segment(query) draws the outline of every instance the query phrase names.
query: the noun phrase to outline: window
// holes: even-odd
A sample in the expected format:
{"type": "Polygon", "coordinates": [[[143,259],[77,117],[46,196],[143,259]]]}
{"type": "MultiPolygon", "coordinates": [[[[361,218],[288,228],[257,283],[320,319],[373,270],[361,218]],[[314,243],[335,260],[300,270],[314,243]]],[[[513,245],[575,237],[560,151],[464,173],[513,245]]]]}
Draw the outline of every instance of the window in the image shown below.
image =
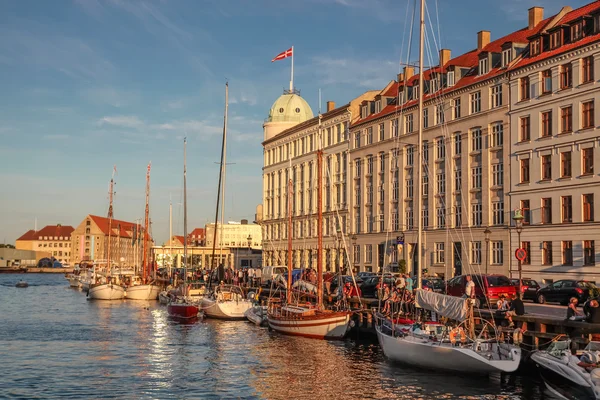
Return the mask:
{"type": "Polygon", "coordinates": [[[436,141],[437,159],[444,159],[445,157],[445,147],[444,138],[438,138],[436,141]]]}
{"type": "Polygon", "coordinates": [[[429,150],[428,141],[423,141],[422,143],[423,161],[424,164],[427,164],[429,160],[429,150]]]}
{"type": "Polygon", "coordinates": [[[414,188],[412,176],[410,176],[406,178],[406,197],[408,198],[412,198],[413,196],[413,188],[414,188]]]}
{"type": "Polygon", "coordinates": [[[449,71],[447,74],[447,86],[450,87],[455,85],[455,75],[454,71],[449,71]]]}
{"type": "Polygon", "coordinates": [[[502,67],[507,67],[508,65],[511,61],[511,54],[512,52],[510,48],[502,51],[502,67]]]}
{"type": "Polygon", "coordinates": [[[586,83],[590,82],[594,80],[594,65],[593,56],[589,56],[582,59],[582,82],[580,83],[586,83]]]}
{"type": "Polygon", "coordinates": [[[446,210],[443,205],[442,205],[437,208],[436,212],[437,218],[437,229],[441,229],[445,228],[446,224],[446,210]]]}
{"type": "Polygon", "coordinates": [[[530,242],[522,242],[520,247],[526,251],[526,257],[522,262],[523,265],[530,265],[531,263],[531,247],[530,242]]]}
{"type": "Polygon", "coordinates": [[[542,264],[545,265],[552,265],[552,242],[548,241],[544,241],[543,243],[542,241],[542,264]]]}
{"type": "Polygon", "coordinates": [[[462,212],[461,197],[457,195],[455,203],[455,226],[458,227],[462,226],[462,212]]]}
{"type": "Polygon", "coordinates": [[[541,137],[548,137],[552,136],[552,111],[545,111],[547,112],[542,112],[542,128],[541,137]]]}
{"type": "Polygon", "coordinates": [[[395,231],[399,231],[400,227],[399,224],[399,220],[397,211],[393,211],[391,215],[392,217],[392,230],[395,231]]]}
{"type": "Polygon", "coordinates": [[[523,220],[523,224],[528,226],[531,222],[531,218],[530,201],[528,200],[521,200],[520,204],[524,219],[523,220]]]}
{"type": "Polygon", "coordinates": [[[423,111],[423,128],[428,128],[428,110],[426,107],[423,111]]]}
{"type": "Polygon", "coordinates": [[[417,100],[419,96],[419,85],[414,85],[412,91],[412,98],[413,100],[417,100]]]}
{"type": "Polygon", "coordinates": [[[498,147],[503,145],[503,124],[500,122],[492,125],[492,147],[498,147]]]}
{"type": "Polygon", "coordinates": [[[572,106],[569,106],[561,108],[561,133],[565,133],[572,132],[572,106]]]}
{"type": "Polygon", "coordinates": [[[355,133],[354,148],[359,148],[360,146],[360,131],[359,131],[355,133]]]}
{"type": "Polygon", "coordinates": [[[472,167],[472,189],[481,189],[482,185],[482,166],[472,167]]]}
{"type": "Polygon", "coordinates": [[[434,93],[438,91],[439,89],[438,81],[439,83],[439,81],[437,77],[435,78],[430,80],[430,88],[429,93],[434,93]]]}
{"type": "Polygon", "coordinates": [[[470,151],[481,151],[482,147],[482,134],[480,129],[475,127],[472,131],[472,150],[470,151]]]}
{"type": "Polygon", "coordinates": [[[359,263],[360,261],[360,245],[354,245],[353,248],[354,252],[354,256],[353,259],[355,264],[359,263]]]}
{"type": "Polygon", "coordinates": [[[530,179],[529,159],[522,159],[520,163],[520,171],[521,171],[520,175],[521,179],[520,183],[529,183],[530,179]]]}
{"type": "Polygon", "coordinates": [[[436,176],[436,180],[437,192],[439,194],[445,194],[445,186],[446,178],[445,171],[443,170],[439,172],[438,172],[436,176]]]}
{"type": "Polygon", "coordinates": [[[595,265],[595,241],[593,240],[588,240],[584,241],[584,265],[588,266],[591,265],[595,265]]]}
{"type": "Polygon", "coordinates": [[[539,54],[540,52],[541,39],[539,37],[531,42],[530,43],[530,52],[531,56],[535,56],[539,54]]]}
{"type": "Polygon", "coordinates": [[[550,198],[542,198],[541,200],[542,206],[541,213],[542,221],[541,219],[542,224],[551,224],[552,222],[552,199],[550,198]]]}
{"type": "Polygon", "coordinates": [[[492,202],[493,218],[493,225],[503,225],[504,223],[504,202],[502,201],[492,202]]]}
{"type": "Polygon", "coordinates": [[[379,141],[381,141],[385,140],[385,134],[384,127],[384,123],[380,123],[379,126],[379,141]]]}
{"type": "Polygon", "coordinates": [[[582,106],[582,129],[593,128],[594,126],[594,101],[592,100],[581,104],[583,105],[582,106]]]}
{"type": "Polygon", "coordinates": [[[571,26],[571,40],[572,42],[580,39],[583,35],[583,24],[584,23],[580,22],[571,26]]]}
{"type": "Polygon", "coordinates": [[[391,122],[391,129],[392,137],[397,137],[398,135],[398,119],[393,119],[391,122]]]}
{"type": "Polygon", "coordinates": [[[566,64],[561,66],[560,79],[560,85],[561,89],[571,88],[572,86],[572,67],[571,63],[566,64]]]}
{"type": "Polygon", "coordinates": [[[372,257],[373,255],[372,246],[373,245],[369,244],[365,246],[365,262],[368,263],[372,263],[372,257]]]}
{"type": "Polygon", "coordinates": [[[413,131],[413,114],[409,114],[405,116],[405,134],[414,132],[413,131]]]}
{"type": "Polygon", "coordinates": [[[503,264],[503,241],[492,241],[492,264],[496,265],[500,265],[503,264]]]}
{"type": "Polygon", "coordinates": [[[443,104],[439,104],[437,105],[436,106],[436,122],[435,120],[436,125],[439,125],[444,123],[444,111],[443,104]]]}
{"type": "Polygon", "coordinates": [[[369,127],[368,129],[367,127],[367,135],[366,144],[368,145],[373,143],[373,127],[369,127]]]}
{"type": "Polygon", "coordinates": [[[477,113],[481,111],[481,94],[478,90],[478,92],[473,93],[470,95],[471,101],[471,114],[477,113]]]}
{"type": "Polygon", "coordinates": [[[529,77],[524,77],[520,79],[520,99],[521,101],[526,100],[530,98],[530,82],[529,77]]]}
{"type": "Polygon", "coordinates": [[[461,101],[460,97],[459,97],[452,99],[453,109],[453,119],[457,119],[461,117],[461,101]]]}
{"type": "Polygon", "coordinates": [[[489,71],[489,61],[487,57],[487,53],[483,53],[485,54],[485,58],[480,59],[479,62],[479,75],[483,75],[488,73],[489,71]]]}
{"type": "Polygon", "coordinates": [[[551,155],[544,155],[541,157],[542,167],[541,180],[550,180],[552,179],[551,174],[552,176],[551,169],[551,155]]]}
{"type": "Polygon", "coordinates": [[[459,133],[458,133],[454,135],[454,154],[456,155],[460,155],[462,152],[462,135],[459,133]]]}
{"type": "Polygon", "coordinates": [[[593,156],[593,148],[587,148],[582,150],[582,174],[585,175],[590,175],[594,173],[593,156]]]}
{"type": "Polygon", "coordinates": [[[561,30],[558,30],[550,34],[550,49],[554,49],[560,46],[561,44],[561,30]]]}
{"type": "Polygon", "coordinates": [[[550,69],[549,69],[542,72],[542,94],[548,94],[552,92],[552,73],[550,69]]]}
{"type": "Polygon", "coordinates": [[[477,265],[481,264],[482,255],[481,246],[481,242],[479,241],[473,241],[475,242],[471,242],[471,263],[477,265]]]}
{"type": "Polygon", "coordinates": [[[525,142],[530,140],[530,116],[520,117],[520,140],[521,142],[525,142]]]}
{"type": "Polygon", "coordinates": [[[367,155],[367,175],[372,175],[374,170],[374,160],[373,156],[369,155],[368,157],[367,155]]]}
{"type": "Polygon", "coordinates": [[[583,221],[586,222],[590,222],[594,221],[594,195],[592,194],[584,194],[582,195],[583,199],[583,221]]]}
{"type": "Polygon", "coordinates": [[[423,173],[422,182],[422,194],[423,196],[427,196],[428,194],[428,185],[429,181],[427,172],[425,172],[423,173]]]}
{"type": "Polygon", "coordinates": [[[445,262],[445,258],[444,254],[445,248],[445,243],[443,242],[438,242],[440,243],[435,243],[435,263],[437,264],[441,264],[445,262]]]}
{"type": "Polygon", "coordinates": [[[414,164],[414,146],[411,145],[406,147],[406,155],[407,157],[406,162],[407,166],[413,166],[414,164]]]}
{"type": "Polygon", "coordinates": [[[502,106],[502,84],[494,86],[491,89],[491,107],[494,108],[502,106]]]}
{"type": "Polygon", "coordinates": [[[454,177],[455,191],[460,192],[462,184],[462,171],[460,168],[456,168],[454,172],[455,172],[454,177]]]}
{"type": "Polygon", "coordinates": [[[562,265],[568,266],[572,266],[573,264],[573,254],[572,241],[563,241],[562,244],[562,265]]]}
{"type": "Polygon", "coordinates": [[[562,196],[561,198],[562,212],[562,222],[564,223],[568,223],[572,222],[572,196],[562,196]]]}
{"type": "Polygon", "coordinates": [[[482,205],[480,204],[473,204],[472,207],[472,226],[481,226],[482,224],[482,205]]]}
{"type": "Polygon", "coordinates": [[[497,164],[493,164],[492,167],[492,186],[495,187],[502,186],[503,184],[503,163],[499,163],[497,164]]]}
{"type": "Polygon", "coordinates": [[[423,204],[422,213],[422,222],[423,228],[427,228],[429,225],[429,215],[428,210],[427,203],[425,203],[423,204]]]}
{"type": "Polygon", "coordinates": [[[565,152],[561,153],[561,178],[567,178],[572,176],[571,173],[572,173],[571,152],[565,152]]]}

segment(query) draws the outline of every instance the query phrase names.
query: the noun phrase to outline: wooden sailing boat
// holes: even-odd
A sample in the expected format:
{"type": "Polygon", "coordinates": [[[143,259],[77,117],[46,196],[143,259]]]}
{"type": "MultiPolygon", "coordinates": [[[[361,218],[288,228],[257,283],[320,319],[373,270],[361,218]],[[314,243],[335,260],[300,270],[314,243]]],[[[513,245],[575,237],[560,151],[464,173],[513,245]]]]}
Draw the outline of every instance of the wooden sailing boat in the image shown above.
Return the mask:
{"type": "Polygon", "coordinates": [[[148,262],[148,254],[149,250],[148,245],[149,231],[150,233],[149,208],[150,178],[151,163],[147,165],[146,182],[145,213],[143,236],[143,263],[141,284],[130,286],[126,291],[126,298],[132,300],[157,300],[161,289],[162,288],[154,283],[155,275],[155,270],[150,271],[151,267],[148,262]]]}
{"type": "Polygon", "coordinates": [[[113,175],[110,181],[109,190],[108,228],[107,247],[106,253],[107,259],[105,282],[101,282],[90,285],[87,295],[89,300],[119,300],[125,298],[125,289],[116,283],[116,279],[113,276],[113,270],[111,261],[112,239],[113,204],[114,186],[114,170],[113,175]]]}
{"type": "Polygon", "coordinates": [[[183,180],[184,194],[184,200],[183,204],[184,208],[184,251],[183,255],[184,263],[184,273],[183,284],[180,286],[178,295],[168,304],[167,310],[170,317],[178,319],[187,320],[197,318],[199,310],[197,302],[192,302],[188,295],[187,274],[187,201],[186,178],[186,140],[184,137],[184,176],[183,180]]]}
{"type": "MultiPolygon", "coordinates": [[[[201,303],[205,314],[208,317],[231,320],[242,320],[246,319],[245,313],[253,306],[253,302],[245,297],[242,289],[238,286],[219,284],[214,288],[213,292],[203,298],[201,303]]],[[[221,166],[217,194],[217,199],[215,225],[214,233],[212,259],[214,263],[218,227],[219,205],[219,198],[222,189],[224,199],[225,190],[222,181],[225,175],[226,163],[226,149],[227,127],[228,105],[228,84],[226,84],[225,91],[225,105],[223,135],[221,157],[221,166]]],[[[222,206],[221,213],[223,215],[224,211],[222,206]]]]}
{"type": "MultiPolygon", "coordinates": [[[[293,194],[291,178],[288,182],[287,208],[288,212],[288,261],[287,298],[284,304],[274,300],[270,301],[267,314],[268,323],[270,328],[283,334],[319,339],[343,339],[349,329],[350,311],[334,311],[326,310],[323,303],[323,271],[322,260],[323,238],[322,203],[322,162],[323,156],[322,145],[317,151],[317,206],[318,210],[317,231],[318,242],[317,249],[317,305],[301,305],[293,302],[292,289],[292,214],[291,199],[293,194]]],[[[319,114],[319,143],[321,143],[321,114],[319,114]]]]}

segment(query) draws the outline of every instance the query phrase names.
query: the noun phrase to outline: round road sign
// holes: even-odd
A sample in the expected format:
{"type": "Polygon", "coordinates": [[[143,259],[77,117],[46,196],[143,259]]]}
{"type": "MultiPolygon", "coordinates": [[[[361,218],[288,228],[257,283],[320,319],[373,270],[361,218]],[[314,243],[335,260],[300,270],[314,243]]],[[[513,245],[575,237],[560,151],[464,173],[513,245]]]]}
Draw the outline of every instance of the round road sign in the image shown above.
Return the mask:
{"type": "Polygon", "coordinates": [[[527,255],[527,254],[526,250],[522,248],[518,248],[515,252],[515,256],[517,259],[518,260],[523,261],[526,259],[527,255]]]}

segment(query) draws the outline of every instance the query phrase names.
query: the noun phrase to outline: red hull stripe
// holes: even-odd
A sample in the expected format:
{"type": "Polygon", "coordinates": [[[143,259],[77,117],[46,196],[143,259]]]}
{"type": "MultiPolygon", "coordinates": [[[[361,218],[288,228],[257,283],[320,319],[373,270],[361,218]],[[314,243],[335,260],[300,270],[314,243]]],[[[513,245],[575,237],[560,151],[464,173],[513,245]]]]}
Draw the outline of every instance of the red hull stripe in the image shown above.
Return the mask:
{"type": "Polygon", "coordinates": [[[331,324],[335,324],[346,321],[346,318],[330,320],[312,323],[302,323],[302,320],[269,320],[269,324],[279,327],[294,328],[299,328],[319,326],[327,325],[331,324]]]}

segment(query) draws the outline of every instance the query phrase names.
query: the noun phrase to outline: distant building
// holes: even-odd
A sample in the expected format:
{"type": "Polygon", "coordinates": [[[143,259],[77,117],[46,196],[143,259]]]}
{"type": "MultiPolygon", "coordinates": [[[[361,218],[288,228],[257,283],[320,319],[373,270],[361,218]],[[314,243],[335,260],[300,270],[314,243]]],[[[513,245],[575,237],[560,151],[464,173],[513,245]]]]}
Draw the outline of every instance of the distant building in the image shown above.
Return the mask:
{"type": "MultiPolygon", "coordinates": [[[[243,248],[259,248],[261,245],[262,237],[261,226],[256,224],[248,224],[248,220],[242,220],[241,223],[234,223],[230,222],[224,225],[218,224],[217,227],[217,235],[219,239],[216,245],[218,247],[243,248]]],[[[214,231],[215,223],[206,224],[206,247],[213,247],[214,231]]]]}
{"type": "Polygon", "coordinates": [[[62,264],[71,263],[72,249],[72,233],[75,229],[71,226],[65,226],[59,224],[55,225],[48,225],[38,231],[30,230],[17,239],[15,245],[16,249],[23,250],[34,250],[38,256],[36,256],[37,260],[46,257],[53,257],[62,264]]]}

